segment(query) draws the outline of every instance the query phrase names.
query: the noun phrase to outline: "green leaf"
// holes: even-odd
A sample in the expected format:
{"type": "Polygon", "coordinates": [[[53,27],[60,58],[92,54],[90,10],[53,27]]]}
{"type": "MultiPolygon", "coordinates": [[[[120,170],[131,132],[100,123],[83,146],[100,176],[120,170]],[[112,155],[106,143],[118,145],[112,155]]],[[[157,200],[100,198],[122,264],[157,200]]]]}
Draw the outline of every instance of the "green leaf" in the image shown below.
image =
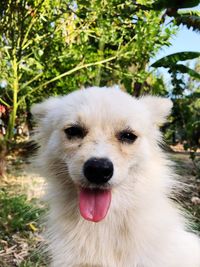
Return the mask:
{"type": "Polygon", "coordinates": [[[175,22],[178,25],[182,25],[180,24],[187,26],[188,29],[191,28],[195,31],[200,32],[200,16],[196,15],[183,14],[185,15],[181,15],[174,18],[175,22]]]}
{"type": "Polygon", "coordinates": [[[200,81],[200,74],[194,70],[182,64],[176,64],[175,68],[176,68],[177,71],[182,73],[187,74],[196,79],[199,79],[200,81]]]}
{"type": "Polygon", "coordinates": [[[200,56],[200,53],[198,52],[193,52],[187,51],[189,52],[180,52],[172,54],[162,58],[155,62],[150,66],[155,67],[157,67],[155,68],[162,67],[169,68],[173,65],[174,65],[179,61],[183,61],[192,59],[196,58],[200,56]]]}
{"type": "Polygon", "coordinates": [[[198,10],[178,10],[177,14],[178,12],[178,15],[181,15],[194,16],[192,15],[196,16],[200,16],[200,11],[198,10]]]}
{"type": "Polygon", "coordinates": [[[173,8],[177,9],[182,8],[189,8],[197,6],[200,2],[199,0],[182,1],[178,0],[160,0],[156,1],[156,2],[152,4],[152,8],[156,10],[166,9],[169,8],[173,8]]]}

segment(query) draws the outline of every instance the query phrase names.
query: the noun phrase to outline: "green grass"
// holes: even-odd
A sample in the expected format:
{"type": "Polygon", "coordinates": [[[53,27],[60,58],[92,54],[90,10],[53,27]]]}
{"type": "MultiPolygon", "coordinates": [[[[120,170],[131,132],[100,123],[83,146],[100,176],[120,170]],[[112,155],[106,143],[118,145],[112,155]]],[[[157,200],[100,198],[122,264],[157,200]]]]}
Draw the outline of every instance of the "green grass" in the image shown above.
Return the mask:
{"type": "Polygon", "coordinates": [[[35,252],[31,254],[29,254],[31,255],[18,266],[21,267],[40,267],[47,266],[46,263],[45,255],[43,254],[38,253],[40,252],[35,252]]]}
{"type": "Polygon", "coordinates": [[[28,230],[28,225],[37,221],[41,216],[44,212],[44,209],[40,208],[37,207],[34,203],[27,200],[27,196],[25,195],[20,195],[14,196],[10,195],[7,191],[3,190],[0,190],[0,236],[1,238],[5,238],[5,236],[12,234],[19,231],[22,232],[28,230]]]}
{"type": "Polygon", "coordinates": [[[0,189],[0,251],[4,251],[3,255],[0,260],[0,266],[5,267],[12,267],[16,266],[21,267],[40,267],[47,266],[45,262],[47,257],[44,253],[41,248],[40,232],[42,231],[42,227],[39,222],[39,219],[46,213],[46,208],[39,203],[37,199],[28,200],[27,196],[24,194],[14,195],[7,189],[0,189]],[[21,260],[15,259],[15,255],[21,255],[21,253],[24,255],[21,260]],[[12,253],[6,253],[7,249],[13,248],[11,247],[15,247],[12,253]]]}

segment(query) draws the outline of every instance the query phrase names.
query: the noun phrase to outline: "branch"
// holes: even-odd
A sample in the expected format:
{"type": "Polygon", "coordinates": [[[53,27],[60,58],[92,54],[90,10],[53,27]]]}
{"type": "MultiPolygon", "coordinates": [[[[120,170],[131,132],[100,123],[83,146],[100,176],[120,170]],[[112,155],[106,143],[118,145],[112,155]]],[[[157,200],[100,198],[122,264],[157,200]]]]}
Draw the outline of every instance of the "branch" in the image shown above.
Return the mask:
{"type": "Polygon", "coordinates": [[[32,17],[31,21],[26,32],[22,42],[21,45],[23,51],[26,47],[27,46],[26,43],[30,43],[28,41],[28,36],[36,20],[36,17],[32,17]]]}
{"type": "Polygon", "coordinates": [[[53,82],[71,74],[79,70],[93,66],[100,65],[113,60],[117,58],[117,55],[114,56],[100,61],[85,64],[76,66],[76,67],[68,71],[63,73],[44,83],[35,88],[31,91],[29,92],[25,95],[19,100],[18,105],[20,105],[20,104],[26,97],[39,89],[40,89],[48,85],[53,82]]]}
{"type": "Polygon", "coordinates": [[[5,106],[9,108],[11,106],[9,104],[5,102],[2,98],[0,98],[0,102],[5,105],[5,106]]]}
{"type": "Polygon", "coordinates": [[[29,85],[40,77],[43,73],[42,72],[40,73],[27,82],[21,86],[20,90],[21,90],[27,86],[29,85]]]}

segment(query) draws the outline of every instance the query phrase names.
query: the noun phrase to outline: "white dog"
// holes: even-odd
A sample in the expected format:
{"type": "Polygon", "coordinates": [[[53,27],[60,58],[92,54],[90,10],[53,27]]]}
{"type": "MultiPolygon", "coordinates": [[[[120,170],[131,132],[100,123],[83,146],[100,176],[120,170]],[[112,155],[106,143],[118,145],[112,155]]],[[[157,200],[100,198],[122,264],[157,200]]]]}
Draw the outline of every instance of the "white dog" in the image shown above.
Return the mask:
{"type": "Polygon", "coordinates": [[[40,104],[36,104],[32,110],[38,124],[36,130],[35,139],[40,146],[37,158],[37,165],[41,173],[48,178],[49,185],[48,192],[50,207],[48,218],[48,231],[49,247],[52,258],[51,267],[200,267],[200,245],[199,240],[196,236],[185,229],[185,223],[182,215],[170,198],[171,192],[176,184],[173,180],[173,175],[169,161],[159,146],[162,138],[158,128],[165,120],[170,111],[172,104],[170,100],[151,96],[145,96],[139,99],[134,98],[117,88],[101,88],[94,87],[74,92],[66,96],[51,98],[40,104]]]}

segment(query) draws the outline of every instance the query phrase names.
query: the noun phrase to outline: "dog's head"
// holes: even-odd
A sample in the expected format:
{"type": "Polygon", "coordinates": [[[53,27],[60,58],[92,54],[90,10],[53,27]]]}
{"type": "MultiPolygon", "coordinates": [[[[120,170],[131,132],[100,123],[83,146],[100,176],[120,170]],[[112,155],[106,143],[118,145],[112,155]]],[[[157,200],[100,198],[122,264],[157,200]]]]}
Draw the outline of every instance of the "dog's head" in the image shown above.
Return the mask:
{"type": "Polygon", "coordinates": [[[139,99],[134,98],[117,88],[98,88],[94,87],[77,91],[63,97],[51,98],[40,104],[36,104],[31,110],[38,123],[38,141],[41,146],[40,153],[41,155],[40,160],[45,168],[52,170],[52,166],[63,166],[53,168],[53,172],[58,176],[60,174],[70,180],[75,185],[80,193],[80,210],[83,217],[89,220],[96,221],[103,219],[106,214],[110,204],[112,189],[122,185],[126,179],[131,179],[130,176],[137,173],[138,170],[145,167],[152,159],[153,154],[157,148],[157,144],[160,140],[159,127],[165,120],[170,111],[172,105],[170,100],[158,97],[146,96],[139,99]]]}

